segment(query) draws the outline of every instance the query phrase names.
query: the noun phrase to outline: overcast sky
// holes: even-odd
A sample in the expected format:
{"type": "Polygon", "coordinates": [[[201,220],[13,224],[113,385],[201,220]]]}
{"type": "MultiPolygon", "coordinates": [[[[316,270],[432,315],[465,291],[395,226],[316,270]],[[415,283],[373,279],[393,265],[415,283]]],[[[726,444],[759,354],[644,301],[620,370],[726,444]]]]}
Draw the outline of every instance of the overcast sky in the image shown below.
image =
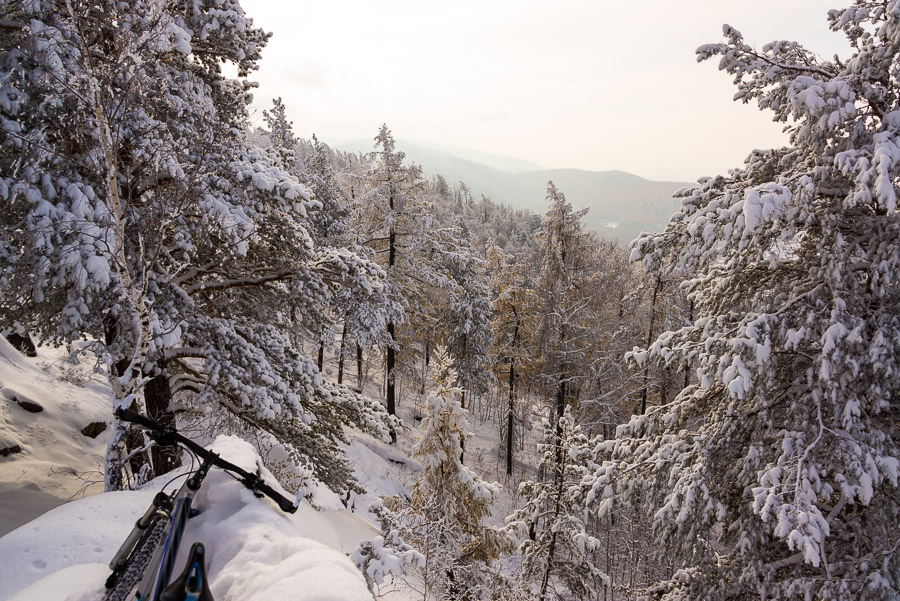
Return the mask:
{"type": "Polygon", "coordinates": [[[842,36],[828,31],[826,15],[833,2],[820,0],[645,0],[634,2],[602,0],[331,0],[312,2],[245,0],[241,4],[258,25],[274,34],[252,79],[261,84],[255,95],[258,112],[271,106],[271,97],[282,96],[297,136],[347,140],[374,138],[381,123],[387,123],[397,139],[463,147],[526,159],[548,168],[619,169],[650,179],[690,181],[740,165],[750,150],[781,145],[786,139],[779,125],[753,105],[735,104],[729,75],[717,70],[717,60],[697,64],[694,51],[701,44],[720,41],[723,22],[738,28],[749,42],[759,47],[775,39],[796,39],[824,56],[848,52],[842,36]]]}

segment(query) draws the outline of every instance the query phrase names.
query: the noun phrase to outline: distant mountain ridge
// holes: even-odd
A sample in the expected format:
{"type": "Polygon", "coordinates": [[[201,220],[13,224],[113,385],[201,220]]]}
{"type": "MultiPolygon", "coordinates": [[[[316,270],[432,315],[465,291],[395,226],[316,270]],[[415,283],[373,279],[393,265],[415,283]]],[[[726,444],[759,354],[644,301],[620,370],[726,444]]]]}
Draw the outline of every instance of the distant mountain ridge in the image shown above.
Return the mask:
{"type": "MultiPolygon", "coordinates": [[[[431,161],[437,161],[446,160],[447,156],[442,158],[437,155],[447,155],[454,160],[467,162],[484,166],[497,171],[509,173],[521,173],[533,171],[544,170],[544,166],[519,158],[466,148],[438,145],[425,142],[397,140],[397,148],[406,153],[408,157],[413,155],[420,156],[431,161]]],[[[326,142],[338,150],[353,152],[370,152],[374,150],[374,141],[370,139],[357,139],[359,140],[326,142]]],[[[411,159],[417,164],[424,167],[420,161],[411,159]]]]}
{"type": "MultiPolygon", "coordinates": [[[[679,202],[671,196],[676,190],[692,184],[685,182],[661,182],[648,180],[622,171],[591,171],[576,169],[533,169],[534,164],[509,157],[460,150],[468,155],[490,161],[492,165],[462,157],[440,147],[398,140],[397,148],[405,153],[408,161],[420,165],[428,177],[440,173],[452,187],[462,181],[468,186],[476,201],[483,194],[497,203],[542,214],[546,211],[546,185],[551,179],[576,209],[589,208],[584,225],[595,230],[603,237],[626,245],[642,231],[662,231],[671,216],[679,208],[679,202]],[[506,171],[497,167],[506,165],[506,171]]],[[[355,141],[336,145],[337,150],[349,152],[369,152],[374,149],[370,141],[355,141]]]]}

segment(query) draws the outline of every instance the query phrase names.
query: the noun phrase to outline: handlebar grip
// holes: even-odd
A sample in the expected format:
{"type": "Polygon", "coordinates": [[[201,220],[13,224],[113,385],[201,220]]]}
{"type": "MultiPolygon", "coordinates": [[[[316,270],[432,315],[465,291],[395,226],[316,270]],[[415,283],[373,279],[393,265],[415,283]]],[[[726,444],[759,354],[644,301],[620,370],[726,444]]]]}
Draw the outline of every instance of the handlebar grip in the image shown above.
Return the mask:
{"type": "Polygon", "coordinates": [[[277,503],[280,508],[283,512],[292,514],[296,512],[297,506],[294,502],[286,498],[266,484],[256,476],[252,476],[252,478],[245,478],[244,483],[249,489],[263,493],[277,503]]]}
{"type": "MultiPolygon", "coordinates": [[[[282,511],[289,513],[296,513],[297,507],[294,502],[286,498],[266,484],[261,479],[222,459],[215,455],[212,463],[219,467],[236,473],[241,476],[241,481],[246,487],[264,494],[276,502],[282,511]]],[[[182,443],[203,458],[209,457],[211,453],[196,443],[178,434],[175,430],[162,425],[138,413],[121,406],[115,411],[115,415],[123,421],[133,423],[158,433],[172,436],[173,441],[182,443]]]]}
{"type": "Polygon", "coordinates": [[[115,410],[115,416],[124,421],[137,424],[150,430],[161,431],[164,427],[156,422],[138,413],[124,407],[121,407],[115,410]]]}

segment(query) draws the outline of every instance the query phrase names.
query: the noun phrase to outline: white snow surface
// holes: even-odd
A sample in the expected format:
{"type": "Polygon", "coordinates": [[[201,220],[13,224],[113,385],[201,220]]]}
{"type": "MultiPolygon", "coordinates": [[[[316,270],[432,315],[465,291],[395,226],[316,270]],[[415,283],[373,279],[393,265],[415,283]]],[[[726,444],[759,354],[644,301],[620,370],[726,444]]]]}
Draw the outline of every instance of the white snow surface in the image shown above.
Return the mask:
{"type": "Polygon", "coordinates": [[[0,335],[0,449],[18,446],[21,451],[0,457],[0,536],[51,509],[75,497],[102,491],[102,464],[110,428],[93,439],[81,434],[81,430],[93,422],[112,423],[112,398],[104,376],[93,373],[86,360],[76,366],[66,361],[67,354],[64,349],[38,348],[39,357],[27,358],[15,349],[0,335]],[[23,399],[40,404],[43,410],[37,414],[25,411],[13,399],[23,399]]]}
{"type": "MultiPolygon", "coordinates": [[[[188,521],[177,566],[183,565],[186,552],[194,541],[202,541],[207,549],[207,568],[213,595],[218,601],[261,601],[271,599],[298,601],[371,601],[371,596],[361,575],[343,551],[374,535],[371,525],[346,511],[317,511],[304,501],[294,515],[283,514],[272,502],[258,497],[220,469],[211,471],[193,503],[201,514],[188,521]]],[[[62,505],[0,539],[0,557],[6,558],[0,567],[0,598],[15,601],[92,601],[102,598],[108,563],[134,522],[149,505],[155,493],[174,478],[170,473],[152,482],[143,490],[100,494],[62,505]]],[[[256,472],[260,460],[251,445],[235,437],[220,436],[211,448],[233,463],[256,472]]],[[[263,467],[262,472],[271,485],[278,486],[263,467]]],[[[166,487],[166,491],[182,483],[180,478],[166,487]]]]}

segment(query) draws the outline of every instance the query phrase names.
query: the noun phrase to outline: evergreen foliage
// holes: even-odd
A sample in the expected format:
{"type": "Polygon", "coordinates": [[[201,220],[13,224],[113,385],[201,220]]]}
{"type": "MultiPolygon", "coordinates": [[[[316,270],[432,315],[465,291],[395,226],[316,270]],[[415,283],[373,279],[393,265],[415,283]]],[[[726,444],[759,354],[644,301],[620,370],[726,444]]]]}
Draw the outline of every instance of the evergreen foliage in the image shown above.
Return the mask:
{"type": "Polygon", "coordinates": [[[425,594],[441,594],[453,597],[481,598],[481,593],[491,589],[492,576],[488,565],[508,543],[504,534],[484,526],[483,521],[500,491],[499,484],[485,482],[461,461],[464,440],[471,437],[465,411],[461,405],[462,390],[451,385],[455,378],[448,357],[442,355],[436,373],[437,391],[426,400],[422,435],[413,452],[423,465],[422,477],[414,484],[410,500],[395,498],[388,499],[392,524],[405,540],[424,555],[420,573],[425,594]]]}
{"type": "Polygon", "coordinates": [[[398,525],[401,519],[397,514],[386,507],[381,499],[374,501],[367,509],[378,520],[381,533],[373,539],[361,541],[356,550],[351,554],[351,558],[363,574],[370,590],[374,593],[377,586],[382,584],[387,576],[401,578],[409,574],[413,568],[425,566],[425,556],[414,549],[402,539],[398,525]]]}
{"type": "Polygon", "coordinates": [[[473,538],[481,535],[482,522],[499,491],[499,484],[485,482],[461,461],[463,443],[471,434],[465,410],[461,406],[462,389],[452,386],[454,377],[447,358],[443,356],[436,372],[437,391],[426,400],[421,437],[413,453],[422,463],[423,475],[413,488],[412,504],[424,507],[433,505],[433,512],[426,517],[432,521],[445,520],[458,524],[464,536],[473,538]]]}
{"type": "Polygon", "coordinates": [[[900,57],[900,2],[856,2],[849,8],[828,13],[831,29],[845,33],[853,51],[848,59],[823,60],[795,42],[774,42],[756,51],[735,29],[725,26],[726,42],[700,47],[700,60],[720,56],[720,68],[734,76],[740,100],[754,100],[788,126],[790,147],[751,153],[743,167],[682,192],[682,207],[663,234],[641,236],[634,244],[634,256],[655,276],[678,268],[695,274],[686,284],[697,311],[692,324],[661,334],[649,348],[632,354],[636,361],[656,360],[678,369],[695,362],[700,382],[687,387],[674,401],[632,419],[604,449],[612,459],[594,472],[591,499],[602,516],[613,505],[642,500],[661,547],[681,560],[683,569],[649,588],[653,598],[895,599],[900,593],[900,555],[897,551],[897,525],[900,518],[900,453],[897,430],[897,400],[900,389],[900,297],[895,275],[900,267],[896,189],[900,159],[900,90],[896,66],[900,57]]]}
{"type": "Polygon", "coordinates": [[[597,440],[589,440],[575,423],[570,409],[566,409],[557,426],[547,420],[543,422],[544,442],[539,448],[541,455],[540,471],[548,477],[548,481],[529,481],[521,483],[519,492],[525,499],[524,505],[507,518],[507,528],[523,541],[519,548],[522,558],[521,581],[535,585],[532,589],[542,601],[552,594],[556,598],[592,599],[597,596],[604,586],[608,586],[609,578],[595,564],[593,553],[600,545],[599,541],[588,532],[583,493],[580,485],[594,461],[597,440]]]}
{"type": "MultiPolygon", "coordinates": [[[[245,140],[250,84],[243,78],[255,68],[268,35],[254,26],[235,1],[193,6],[147,0],[132,3],[38,2],[6,3],[0,61],[2,144],[0,148],[0,233],[0,328],[20,326],[52,342],[68,342],[87,335],[104,361],[117,403],[141,403],[145,380],[161,373],[178,384],[171,393],[185,395],[190,406],[226,411],[270,431],[300,454],[310,440],[337,453],[339,426],[325,424],[329,395],[314,364],[302,355],[291,332],[298,326],[318,330],[338,289],[355,289],[363,296],[382,291],[383,270],[350,250],[317,248],[308,228],[310,213],[322,207],[273,152],[251,147],[245,140]],[[239,79],[224,77],[221,63],[236,65],[239,79]]],[[[106,485],[111,489],[123,487],[124,427],[117,423],[110,442],[106,485]]],[[[344,477],[334,485],[340,490],[349,484],[344,477]]]]}

